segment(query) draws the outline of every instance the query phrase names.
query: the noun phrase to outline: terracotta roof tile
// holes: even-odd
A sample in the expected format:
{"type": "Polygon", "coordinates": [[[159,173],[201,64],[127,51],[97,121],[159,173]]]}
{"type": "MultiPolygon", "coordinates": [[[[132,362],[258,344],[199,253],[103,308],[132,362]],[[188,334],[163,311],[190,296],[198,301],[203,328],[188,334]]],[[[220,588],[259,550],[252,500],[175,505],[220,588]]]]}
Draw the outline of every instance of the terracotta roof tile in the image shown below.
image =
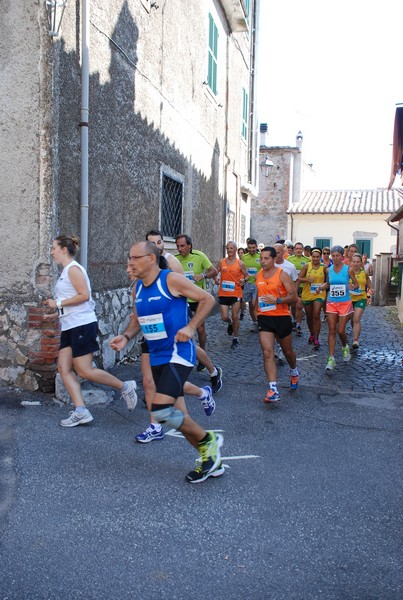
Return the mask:
{"type": "Polygon", "coordinates": [[[301,201],[291,206],[287,213],[290,214],[365,214],[382,213],[389,214],[393,213],[399,208],[402,203],[403,188],[393,188],[388,191],[386,187],[377,189],[363,190],[330,190],[324,191],[320,190],[308,191],[303,192],[301,201]]]}

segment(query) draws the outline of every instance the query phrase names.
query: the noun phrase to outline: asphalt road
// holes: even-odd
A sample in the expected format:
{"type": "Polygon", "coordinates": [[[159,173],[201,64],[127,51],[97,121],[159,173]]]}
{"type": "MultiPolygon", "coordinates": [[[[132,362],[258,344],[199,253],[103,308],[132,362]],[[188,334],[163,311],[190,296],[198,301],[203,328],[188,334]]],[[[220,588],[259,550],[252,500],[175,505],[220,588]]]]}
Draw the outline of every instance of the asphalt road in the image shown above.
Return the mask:
{"type": "MultiPolygon", "coordinates": [[[[326,324],[321,337],[322,349],[315,355],[305,337],[295,339],[301,375],[300,389],[294,393],[288,391],[288,367],[280,366],[277,372],[283,399],[278,407],[262,405],[266,387],[257,335],[249,332],[249,318],[242,323],[240,350],[231,351],[226,329],[216,315],[208,320],[208,348],[215,361],[224,367],[224,388],[216,395],[217,411],[208,419],[195,398],[189,398],[188,405],[193,417],[204,427],[223,432],[225,475],[197,485],[185,483],[185,474],[193,468],[196,452],[173,430],[164,440],[141,446],[132,440],[148,423],[142,400],[131,414],[119,397],[106,406],[91,407],[95,420],[89,425],[64,430],[58,424],[68,411],[47,396],[0,388],[0,600],[184,599],[331,600],[395,600],[402,598],[401,543],[401,464],[403,331],[391,309],[370,307],[365,313],[362,346],[350,363],[342,363],[339,345],[337,370],[326,375],[326,324]]],[[[138,362],[114,370],[126,379],[139,376],[138,362]]],[[[192,372],[191,380],[201,385],[208,383],[207,374],[192,372]]]]}

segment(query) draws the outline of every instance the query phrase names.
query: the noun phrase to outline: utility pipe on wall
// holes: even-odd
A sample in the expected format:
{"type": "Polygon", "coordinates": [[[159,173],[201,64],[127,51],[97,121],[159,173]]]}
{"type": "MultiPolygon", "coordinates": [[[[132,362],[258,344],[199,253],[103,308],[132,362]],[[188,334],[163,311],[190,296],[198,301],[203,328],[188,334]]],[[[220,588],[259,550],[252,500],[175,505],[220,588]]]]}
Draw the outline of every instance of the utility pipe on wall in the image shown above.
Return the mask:
{"type": "Polygon", "coordinates": [[[89,0],[82,0],[82,47],[81,52],[82,56],[81,75],[81,119],[80,123],[81,139],[81,198],[80,255],[80,261],[83,267],[87,270],[88,264],[88,246],[89,212],[89,165],[89,65],[89,0]]]}

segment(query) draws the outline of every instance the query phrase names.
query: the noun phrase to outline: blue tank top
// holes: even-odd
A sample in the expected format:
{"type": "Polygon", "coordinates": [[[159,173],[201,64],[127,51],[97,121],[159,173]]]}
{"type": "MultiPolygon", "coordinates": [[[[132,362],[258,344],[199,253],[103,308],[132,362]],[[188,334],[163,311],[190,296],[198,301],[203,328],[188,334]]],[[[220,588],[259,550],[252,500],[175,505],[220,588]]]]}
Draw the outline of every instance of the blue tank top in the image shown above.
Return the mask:
{"type": "Polygon", "coordinates": [[[196,351],[193,339],[186,342],[175,342],[175,336],[178,330],[187,325],[189,321],[188,314],[188,306],[186,298],[172,296],[167,285],[167,277],[171,270],[161,270],[155,281],[150,286],[145,286],[141,280],[137,281],[135,303],[137,313],[143,334],[146,339],[150,354],[150,366],[155,366],[170,363],[175,363],[190,366],[195,365],[196,351]]]}
{"type": "Polygon", "coordinates": [[[331,266],[328,270],[328,278],[330,286],[327,299],[331,302],[347,302],[351,299],[348,287],[349,281],[349,275],[348,273],[349,269],[348,265],[344,264],[340,272],[334,272],[334,266],[331,266]]]}

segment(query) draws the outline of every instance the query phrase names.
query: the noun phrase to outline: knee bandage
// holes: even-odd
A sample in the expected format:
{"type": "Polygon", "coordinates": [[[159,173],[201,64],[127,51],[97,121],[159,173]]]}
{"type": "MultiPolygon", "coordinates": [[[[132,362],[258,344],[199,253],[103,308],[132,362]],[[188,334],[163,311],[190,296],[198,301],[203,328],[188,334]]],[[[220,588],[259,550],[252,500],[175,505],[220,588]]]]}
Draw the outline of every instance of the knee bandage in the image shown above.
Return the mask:
{"type": "Polygon", "coordinates": [[[169,427],[176,429],[178,429],[182,426],[185,416],[183,412],[177,409],[172,406],[161,408],[157,405],[153,404],[151,412],[152,417],[160,424],[165,424],[169,427]]]}

